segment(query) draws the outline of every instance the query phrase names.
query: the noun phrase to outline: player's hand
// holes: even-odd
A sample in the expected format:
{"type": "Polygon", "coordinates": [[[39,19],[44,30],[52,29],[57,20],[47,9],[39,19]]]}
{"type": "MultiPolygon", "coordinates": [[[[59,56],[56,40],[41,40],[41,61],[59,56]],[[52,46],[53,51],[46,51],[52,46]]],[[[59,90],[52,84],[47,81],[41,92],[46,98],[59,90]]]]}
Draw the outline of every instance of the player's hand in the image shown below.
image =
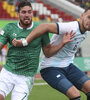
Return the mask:
{"type": "Polygon", "coordinates": [[[69,33],[67,31],[62,40],[63,45],[64,44],[65,44],[74,40],[72,39],[75,37],[75,33],[77,33],[72,31],[69,33]]]}
{"type": "Polygon", "coordinates": [[[23,46],[22,41],[23,40],[18,40],[15,38],[14,40],[13,38],[12,44],[16,47],[22,47],[23,46]]]}

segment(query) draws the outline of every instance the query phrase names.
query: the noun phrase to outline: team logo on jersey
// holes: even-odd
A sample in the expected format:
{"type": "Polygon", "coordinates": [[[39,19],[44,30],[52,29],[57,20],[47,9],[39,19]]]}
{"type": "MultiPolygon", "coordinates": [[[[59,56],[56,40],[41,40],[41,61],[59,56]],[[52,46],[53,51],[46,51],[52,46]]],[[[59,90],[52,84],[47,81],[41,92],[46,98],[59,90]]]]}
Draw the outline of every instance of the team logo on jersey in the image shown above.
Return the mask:
{"type": "Polygon", "coordinates": [[[16,37],[18,35],[16,33],[12,33],[14,34],[12,35],[16,37]]]}
{"type": "Polygon", "coordinates": [[[59,78],[61,75],[59,74],[55,77],[59,78]]]}
{"type": "Polygon", "coordinates": [[[3,35],[4,35],[4,31],[0,28],[0,34],[3,35]]]}

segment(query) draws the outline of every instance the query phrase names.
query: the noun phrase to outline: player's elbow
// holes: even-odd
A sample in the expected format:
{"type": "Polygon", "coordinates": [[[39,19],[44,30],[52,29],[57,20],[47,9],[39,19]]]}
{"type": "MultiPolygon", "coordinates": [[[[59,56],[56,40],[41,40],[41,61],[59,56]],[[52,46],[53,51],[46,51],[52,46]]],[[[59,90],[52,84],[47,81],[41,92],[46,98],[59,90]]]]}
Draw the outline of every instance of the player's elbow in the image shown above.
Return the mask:
{"type": "Polygon", "coordinates": [[[53,55],[52,54],[48,52],[49,53],[44,53],[45,57],[49,58],[53,55]]]}
{"type": "Polygon", "coordinates": [[[48,32],[52,33],[57,34],[57,24],[55,23],[41,23],[40,25],[42,29],[43,32],[48,32]]]}

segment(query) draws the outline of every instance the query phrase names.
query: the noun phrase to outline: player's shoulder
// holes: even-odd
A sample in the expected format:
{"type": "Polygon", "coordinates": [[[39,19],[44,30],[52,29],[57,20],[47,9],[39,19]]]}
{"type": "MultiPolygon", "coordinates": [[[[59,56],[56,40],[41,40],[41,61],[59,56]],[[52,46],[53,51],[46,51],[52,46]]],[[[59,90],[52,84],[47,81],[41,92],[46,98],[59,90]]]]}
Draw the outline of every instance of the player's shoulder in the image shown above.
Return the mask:
{"type": "Polygon", "coordinates": [[[76,32],[78,30],[79,26],[79,25],[78,21],[72,21],[70,22],[59,22],[58,25],[58,29],[60,34],[66,33],[67,32],[71,32],[73,29],[73,32],[76,32]]]}
{"type": "Polygon", "coordinates": [[[74,27],[78,26],[78,21],[72,21],[67,23],[71,25],[72,26],[76,26],[74,27]]]}
{"type": "Polygon", "coordinates": [[[77,21],[73,21],[68,23],[68,27],[72,27],[70,28],[75,29],[77,30],[79,27],[79,22],[77,21]]]}
{"type": "Polygon", "coordinates": [[[64,22],[66,23],[62,26],[66,26],[67,29],[71,29],[76,30],[79,28],[79,24],[78,21],[72,21],[70,22],[64,22]]]}
{"type": "Polygon", "coordinates": [[[13,23],[9,23],[4,27],[7,27],[11,28],[11,27],[15,28],[16,25],[17,27],[17,23],[15,22],[13,23]]]}
{"type": "Polygon", "coordinates": [[[77,25],[78,23],[78,21],[72,21],[68,22],[59,22],[55,24],[66,25],[77,25]]]}

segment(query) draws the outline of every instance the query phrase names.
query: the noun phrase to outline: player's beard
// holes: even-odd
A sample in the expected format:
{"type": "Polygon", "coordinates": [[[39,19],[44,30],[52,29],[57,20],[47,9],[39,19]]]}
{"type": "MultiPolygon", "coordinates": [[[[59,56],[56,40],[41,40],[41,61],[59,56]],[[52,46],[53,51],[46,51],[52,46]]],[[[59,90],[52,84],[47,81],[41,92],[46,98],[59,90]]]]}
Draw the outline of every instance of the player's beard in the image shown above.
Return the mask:
{"type": "Polygon", "coordinates": [[[85,31],[87,30],[85,26],[85,22],[86,21],[82,20],[82,26],[85,31]]]}
{"type": "Polygon", "coordinates": [[[88,22],[87,24],[85,20],[83,20],[82,23],[82,25],[85,31],[90,31],[90,26],[88,26],[88,22]]]}
{"type": "Polygon", "coordinates": [[[29,23],[24,23],[24,21],[20,20],[21,25],[27,27],[29,27],[32,23],[32,18],[29,23]]]}

